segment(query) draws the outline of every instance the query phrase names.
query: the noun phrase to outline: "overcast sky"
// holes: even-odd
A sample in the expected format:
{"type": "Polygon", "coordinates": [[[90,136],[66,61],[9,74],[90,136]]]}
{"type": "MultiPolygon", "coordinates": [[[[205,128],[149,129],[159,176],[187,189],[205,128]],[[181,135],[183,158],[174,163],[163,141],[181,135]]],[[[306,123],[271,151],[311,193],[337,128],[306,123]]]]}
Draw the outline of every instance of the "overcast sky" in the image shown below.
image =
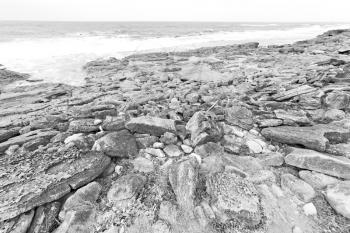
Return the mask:
{"type": "Polygon", "coordinates": [[[95,21],[280,21],[337,21],[350,22],[350,0],[171,0],[65,0],[0,0],[0,20],[42,20],[95,21]]]}

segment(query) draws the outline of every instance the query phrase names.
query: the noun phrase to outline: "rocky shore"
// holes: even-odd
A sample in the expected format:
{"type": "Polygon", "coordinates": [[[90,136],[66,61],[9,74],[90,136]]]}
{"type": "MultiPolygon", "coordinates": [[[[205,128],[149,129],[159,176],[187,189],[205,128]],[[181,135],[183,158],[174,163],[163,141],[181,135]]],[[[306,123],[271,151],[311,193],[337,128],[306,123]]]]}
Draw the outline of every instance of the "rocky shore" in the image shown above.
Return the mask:
{"type": "Polygon", "coordinates": [[[298,42],[290,45],[259,47],[258,43],[196,49],[187,52],[136,54],[120,60],[113,58],[89,62],[83,68],[86,73],[86,85],[77,87],[60,84],[38,84],[14,87],[6,84],[20,80],[26,80],[28,76],[0,68],[0,233],[53,233],[101,232],[108,233],[259,233],[330,233],[350,233],[350,30],[333,30],[310,40],[298,42]]]}

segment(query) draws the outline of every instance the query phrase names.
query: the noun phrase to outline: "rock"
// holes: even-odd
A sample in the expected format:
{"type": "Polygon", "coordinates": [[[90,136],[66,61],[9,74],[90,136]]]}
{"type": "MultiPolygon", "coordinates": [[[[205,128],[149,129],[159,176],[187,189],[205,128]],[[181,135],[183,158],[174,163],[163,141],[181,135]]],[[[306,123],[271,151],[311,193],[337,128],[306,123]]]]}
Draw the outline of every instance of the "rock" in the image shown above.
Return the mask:
{"type": "Polygon", "coordinates": [[[307,85],[304,85],[291,89],[290,90],[279,93],[272,96],[274,100],[279,101],[284,101],[291,98],[304,94],[305,94],[316,91],[317,89],[314,88],[307,85]]]}
{"type": "Polygon", "coordinates": [[[63,222],[61,224],[53,233],[86,233],[93,232],[96,216],[96,210],[94,209],[89,208],[84,210],[78,211],[69,211],[66,215],[63,222]]]}
{"type": "Polygon", "coordinates": [[[177,202],[181,209],[185,211],[193,211],[194,205],[195,194],[198,178],[198,162],[194,159],[189,159],[187,160],[178,162],[172,166],[169,172],[169,180],[176,197],[177,202]]]}
{"type": "Polygon", "coordinates": [[[146,135],[148,136],[141,137],[137,137],[136,140],[138,147],[138,148],[143,149],[150,147],[155,144],[158,140],[158,137],[154,136],[146,135]]]}
{"type": "Polygon", "coordinates": [[[171,233],[171,229],[170,228],[164,221],[158,220],[157,222],[152,225],[152,228],[153,232],[151,233],[171,233]]]}
{"type": "Polygon", "coordinates": [[[185,98],[186,98],[186,100],[190,103],[198,103],[200,97],[199,94],[194,92],[194,93],[187,94],[185,98]]]}
{"type": "Polygon", "coordinates": [[[344,47],[338,50],[339,55],[340,54],[345,55],[350,55],[350,47],[344,47]]]}
{"type": "Polygon", "coordinates": [[[0,162],[3,176],[0,179],[0,221],[10,219],[36,207],[59,199],[69,193],[72,189],[76,189],[98,177],[110,164],[110,158],[98,152],[92,152],[84,153],[73,148],[69,148],[53,152],[37,151],[29,153],[25,153],[15,157],[1,157],[0,162]]]}
{"type": "Polygon", "coordinates": [[[316,208],[313,203],[308,203],[304,205],[303,208],[305,215],[307,216],[312,215],[310,216],[315,216],[317,215],[317,211],[316,208]]]}
{"type": "Polygon", "coordinates": [[[193,148],[187,145],[182,144],[181,147],[182,150],[187,154],[188,154],[192,153],[193,149],[193,148]]]}
{"type": "Polygon", "coordinates": [[[348,143],[342,143],[334,145],[329,145],[329,148],[326,149],[326,152],[332,154],[346,157],[346,158],[350,159],[350,144],[348,143]]]}
{"type": "Polygon", "coordinates": [[[148,159],[141,157],[135,158],[132,162],[133,165],[135,170],[140,172],[149,173],[154,171],[154,166],[152,161],[148,159]]]}
{"type": "Polygon", "coordinates": [[[0,71],[0,86],[3,87],[11,83],[22,80],[25,80],[29,78],[29,75],[16,72],[1,68],[0,71]]]}
{"type": "Polygon", "coordinates": [[[281,175],[281,185],[284,190],[288,190],[295,194],[299,199],[305,202],[309,202],[310,201],[314,198],[316,194],[313,188],[307,183],[299,179],[291,174],[285,174],[281,175]]]}
{"type": "Polygon", "coordinates": [[[32,210],[28,212],[23,214],[7,223],[0,223],[0,231],[3,233],[26,233],[28,230],[32,221],[35,212],[36,211],[32,210]]]}
{"type": "Polygon", "coordinates": [[[336,212],[349,219],[350,219],[350,194],[349,189],[350,191],[350,181],[343,181],[336,184],[329,185],[327,188],[326,193],[326,198],[329,203],[336,212]]]}
{"type": "Polygon", "coordinates": [[[3,129],[2,131],[0,128],[0,143],[5,141],[11,138],[19,135],[19,132],[20,128],[11,128],[13,129],[5,130],[3,129]]]}
{"type": "Polygon", "coordinates": [[[56,227],[58,225],[56,220],[60,210],[61,204],[60,202],[53,202],[42,206],[38,207],[35,213],[35,215],[32,221],[30,228],[27,233],[37,233],[52,232],[56,227]]]}
{"type": "Polygon", "coordinates": [[[248,177],[247,178],[249,181],[256,185],[263,184],[272,184],[276,183],[276,177],[274,173],[272,171],[268,170],[260,170],[256,172],[248,177]]]}
{"type": "Polygon", "coordinates": [[[328,94],[324,101],[327,107],[333,109],[345,109],[350,107],[350,95],[344,92],[338,91],[334,91],[336,92],[330,92],[332,93],[328,94]]]}
{"type": "Polygon", "coordinates": [[[286,111],[282,109],[279,109],[274,111],[276,117],[282,120],[284,125],[291,125],[295,124],[306,125],[310,124],[311,122],[308,118],[306,114],[303,110],[290,110],[286,111]]]}
{"type": "Polygon", "coordinates": [[[224,171],[225,169],[225,165],[226,165],[220,156],[210,155],[210,156],[203,158],[202,162],[200,165],[199,173],[202,174],[208,175],[211,174],[224,171]]]}
{"type": "Polygon", "coordinates": [[[312,150],[293,148],[293,151],[285,157],[285,163],[293,166],[318,172],[337,177],[346,179],[350,179],[350,159],[345,158],[341,157],[337,157],[322,153],[317,152],[312,150]]]}
{"type": "Polygon", "coordinates": [[[81,149],[88,148],[90,149],[88,141],[82,133],[78,133],[80,134],[75,134],[68,137],[64,140],[65,145],[66,144],[73,145],[81,149]]]}
{"type": "Polygon", "coordinates": [[[183,156],[184,153],[183,152],[178,146],[174,145],[169,145],[164,148],[164,152],[170,157],[178,157],[183,156]]]}
{"type": "Polygon", "coordinates": [[[125,120],[122,118],[118,117],[114,117],[110,119],[106,118],[106,120],[104,120],[102,125],[102,129],[106,131],[119,131],[125,129],[125,120]]]}
{"type": "MultiPolygon", "coordinates": [[[[223,139],[221,144],[224,146],[224,150],[228,152],[228,153],[239,154],[246,152],[249,150],[248,146],[246,145],[246,141],[242,138],[238,137],[234,135],[224,135],[223,139]]],[[[253,142],[251,145],[252,149],[258,151],[262,149],[260,146],[253,142]],[[258,148],[253,148],[256,146],[258,148]]]]}
{"type": "MultiPolygon", "coordinates": [[[[51,138],[58,134],[58,131],[57,131],[56,131],[34,130],[36,131],[31,131],[28,133],[13,137],[4,142],[0,143],[0,153],[2,153],[6,151],[11,145],[20,145],[20,146],[24,144],[32,141],[39,140],[39,144],[43,145],[48,143],[51,138]]],[[[36,147],[38,146],[37,144],[36,147]]]]}
{"type": "Polygon", "coordinates": [[[320,151],[325,151],[329,143],[335,144],[345,142],[350,138],[350,129],[329,124],[321,125],[322,124],[309,127],[299,127],[283,126],[263,129],[261,133],[265,137],[272,140],[283,143],[290,144],[302,145],[308,148],[313,149],[320,151]]]}
{"type": "Polygon", "coordinates": [[[128,132],[130,131],[124,130],[116,132],[110,133],[101,138],[96,141],[92,149],[96,151],[101,151],[105,153],[107,155],[111,157],[127,158],[134,157],[138,154],[138,151],[136,141],[133,135],[128,132]]]}
{"type": "Polygon", "coordinates": [[[207,157],[213,155],[219,155],[224,153],[224,148],[218,144],[217,143],[209,142],[208,143],[198,146],[195,149],[195,153],[201,156],[202,157],[207,157]]]}
{"type": "Polygon", "coordinates": [[[144,186],[146,182],[146,178],[144,176],[137,174],[129,174],[119,178],[119,179],[112,183],[112,185],[107,194],[107,196],[108,200],[112,203],[121,203],[125,201],[127,202],[131,200],[133,199],[131,198],[136,198],[144,186]]]}
{"type": "Polygon", "coordinates": [[[246,143],[247,147],[249,148],[250,152],[254,154],[258,154],[263,152],[263,147],[255,140],[247,140],[246,143]]]}
{"type": "Polygon", "coordinates": [[[175,134],[168,132],[167,132],[163,134],[160,139],[161,142],[167,145],[172,144],[176,144],[177,142],[177,136],[175,134]]]}
{"type": "Polygon", "coordinates": [[[161,158],[165,158],[166,156],[164,152],[161,149],[147,148],[143,151],[146,153],[151,155],[155,157],[161,158]]]}
{"type": "Polygon", "coordinates": [[[331,184],[334,184],[339,182],[339,180],[333,177],[320,173],[313,171],[301,170],[303,171],[299,171],[299,177],[316,189],[323,189],[327,186],[331,184]]]}
{"type": "Polygon", "coordinates": [[[175,133],[176,131],[175,121],[173,120],[154,117],[140,116],[142,117],[133,118],[126,124],[126,128],[130,130],[131,131],[141,133],[146,133],[157,136],[160,136],[167,132],[175,133]]]}
{"type": "Polygon", "coordinates": [[[83,212],[89,209],[93,209],[94,208],[94,204],[96,201],[102,189],[102,187],[99,183],[95,182],[92,182],[79,189],[72,195],[66,200],[59,214],[59,219],[64,220],[66,216],[69,212],[83,212]]]}
{"type": "Polygon", "coordinates": [[[68,130],[71,132],[76,133],[86,133],[95,132],[99,131],[99,126],[95,124],[95,119],[81,119],[77,120],[74,120],[70,122],[68,130]]]}
{"type": "Polygon", "coordinates": [[[188,122],[186,125],[186,130],[190,132],[191,134],[191,139],[194,147],[195,146],[200,145],[209,142],[219,142],[222,136],[222,131],[218,124],[213,120],[214,116],[211,114],[206,112],[200,111],[201,112],[196,112],[188,122]]]}
{"type": "Polygon", "coordinates": [[[273,127],[279,126],[283,124],[283,120],[279,119],[262,119],[257,122],[260,128],[273,127]]]}
{"type": "Polygon", "coordinates": [[[210,196],[212,209],[213,208],[217,209],[216,214],[222,215],[226,216],[220,218],[220,221],[225,224],[228,221],[234,219],[248,226],[255,226],[259,224],[262,218],[261,207],[258,194],[253,184],[246,180],[232,173],[226,172],[214,174],[207,179],[207,192],[210,196]]]}
{"type": "Polygon", "coordinates": [[[241,128],[248,130],[252,129],[253,127],[254,122],[253,121],[253,116],[251,111],[245,107],[237,105],[230,108],[227,108],[225,111],[225,119],[228,123],[233,125],[238,126],[241,128]]]}
{"type": "Polygon", "coordinates": [[[261,159],[262,163],[266,166],[282,166],[284,162],[284,156],[282,154],[275,152],[277,153],[272,153],[262,158],[261,159]]]}

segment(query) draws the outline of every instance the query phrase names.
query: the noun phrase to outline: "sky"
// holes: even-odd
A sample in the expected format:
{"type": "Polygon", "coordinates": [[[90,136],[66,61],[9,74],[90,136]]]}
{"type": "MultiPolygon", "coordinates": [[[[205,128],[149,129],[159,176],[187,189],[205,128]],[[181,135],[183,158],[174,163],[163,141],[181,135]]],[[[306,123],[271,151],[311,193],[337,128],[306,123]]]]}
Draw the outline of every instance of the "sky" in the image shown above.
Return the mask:
{"type": "Polygon", "coordinates": [[[229,21],[262,22],[350,22],[350,0],[171,0],[173,1],[165,0],[0,0],[0,20],[32,20],[55,21],[229,21]]]}

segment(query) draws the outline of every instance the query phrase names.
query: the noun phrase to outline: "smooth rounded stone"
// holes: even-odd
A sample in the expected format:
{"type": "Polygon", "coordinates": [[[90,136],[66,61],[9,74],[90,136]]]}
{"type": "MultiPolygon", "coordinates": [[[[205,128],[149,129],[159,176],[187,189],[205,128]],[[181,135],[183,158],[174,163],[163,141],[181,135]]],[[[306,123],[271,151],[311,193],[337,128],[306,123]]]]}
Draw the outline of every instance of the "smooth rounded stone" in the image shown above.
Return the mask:
{"type": "Polygon", "coordinates": [[[154,171],[154,165],[152,161],[148,159],[141,157],[135,158],[132,162],[133,165],[135,170],[140,172],[149,173],[154,171]]]}
{"type": "Polygon", "coordinates": [[[110,158],[98,152],[83,152],[75,148],[63,148],[51,152],[43,151],[27,152],[17,157],[12,157],[8,158],[9,164],[1,170],[7,175],[3,177],[0,186],[1,193],[0,198],[0,221],[13,218],[21,214],[38,206],[57,200],[71,192],[72,189],[76,189],[90,182],[100,175],[109,165],[111,161],[110,158]],[[7,185],[10,181],[11,186],[7,185]]]}
{"type": "Polygon", "coordinates": [[[207,157],[213,155],[220,155],[224,153],[224,148],[220,145],[217,143],[212,142],[208,142],[208,143],[198,146],[195,149],[195,153],[201,156],[202,157],[207,157]]]}
{"type": "Polygon", "coordinates": [[[157,222],[152,225],[152,233],[171,233],[171,230],[167,223],[161,220],[158,220],[157,222]]]}
{"type": "Polygon", "coordinates": [[[271,153],[266,156],[265,156],[261,158],[260,159],[263,165],[267,166],[271,166],[275,167],[282,166],[284,162],[284,157],[281,153],[275,152],[276,153],[271,153]]]}
{"type": "Polygon", "coordinates": [[[166,156],[164,152],[160,149],[151,148],[147,148],[143,151],[146,153],[151,155],[155,157],[161,158],[165,158],[166,156]]]}
{"type": "Polygon", "coordinates": [[[38,207],[35,212],[35,214],[30,227],[27,233],[37,233],[52,232],[53,230],[57,225],[57,217],[59,213],[61,207],[61,203],[59,202],[53,202],[47,204],[43,206],[38,207]]]}
{"type": "Polygon", "coordinates": [[[182,144],[181,147],[182,150],[187,154],[188,154],[192,153],[193,149],[191,146],[186,145],[182,144]]]}
{"type": "Polygon", "coordinates": [[[63,205],[62,209],[59,214],[59,219],[64,220],[67,213],[71,211],[80,212],[78,211],[83,211],[87,209],[95,207],[94,206],[94,204],[98,197],[102,189],[102,187],[99,183],[95,182],[92,182],[79,189],[72,195],[67,199],[63,205]]]}
{"type": "Polygon", "coordinates": [[[259,143],[255,140],[247,140],[245,143],[248,147],[251,153],[258,154],[263,152],[263,148],[260,143],[259,143]]]}
{"type": "Polygon", "coordinates": [[[293,148],[293,151],[285,157],[285,163],[289,165],[305,169],[316,171],[325,174],[337,177],[346,179],[350,179],[350,159],[338,156],[339,157],[329,155],[327,154],[318,152],[311,150],[297,148],[293,148]]]}
{"type": "Polygon", "coordinates": [[[255,226],[260,223],[262,216],[260,203],[258,193],[253,184],[247,180],[230,172],[225,172],[221,173],[215,173],[207,179],[207,192],[211,198],[211,206],[218,217],[219,216],[226,216],[224,217],[219,217],[219,221],[225,224],[228,221],[234,219],[248,226],[255,226]]]}
{"type": "Polygon", "coordinates": [[[175,145],[168,145],[164,148],[164,152],[170,157],[179,157],[184,155],[183,151],[177,146],[175,145]]]}
{"type": "Polygon", "coordinates": [[[164,143],[160,142],[156,142],[153,144],[153,148],[158,149],[163,149],[165,147],[164,143]]]}
{"type": "Polygon", "coordinates": [[[237,126],[246,130],[249,130],[253,128],[253,123],[254,125],[253,119],[253,115],[251,111],[245,107],[244,106],[236,105],[229,108],[225,109],[225,119],[229,124],[237,126]]]}
{"type": "Polygon", "coordinates": [[[96,151],[101,151],[105,153],[107,155],[111,157],[123,157],[128,158],[136,156],[138,152],[136,141],[133,135],[128,132],[130,131],[124,130],[116,132],[110,133],[101,138],[96,141],[92,149],[96,151]]]}
{"type": "Polygon", "coordinates": [[[346,116],[345,112],[341,110],[337,109],[331,109],[327,111],[326,111],[324,115],[325,120],[328,121],[336,121],[344,119],[346,116]]]}
{"type": "Polygon", "coordinates": [[[198,162],[194,159],[188,159],[183,161],[178,162],[172,165],[169,171],[169,180],[172,188],[176,196],[177,202],[181,209],[185,211],[192,211],[194,207],[195,192],[196,190],[198,179],[198,162]]]}
{"type": "Polygon", "coordinates": [[[316,216],[317,214],[317,210],[313,203],[308,203],[303,206],[303,210],[306,216],[316,216]]]}
{"type": "Polygon", "coordinates": [[[337,183],[341,180],[339,180],[333,177],[320,173],[314,171],[302,170],[303,171],[299,171],[299,177],[316,189],[323,189],[328,185],[337,183]]]}
{"type": "Polygon", "coordinates": [[[305,202],[309,202],[314,198],[316,194],[313,188],[307,183],[300,179],[299,179],[291,174],[285,174],[281,175],[281,185],[284,190],[288,190],[295,194],[299,199],[305,202]]]}
{"type": "Polygon", "coordinates": [[[99,131],[99,127],[96,123],[95,125],[95,119],[81,119],[77,120],[74,120],[69,123],[69,128],[67,129],[71,132],[76,133],[84,133],[95,132],[99,131]]]}
{"type": "Polygon", "coordinates": [[[350,105],[350,95],[345,92],[339,91],[334,91],[327,95],[327,96],[324,101],[325,101],[325,103],[328,108],[337,109],[344,109],[349,107],[350,105]]]}
{"type": "Polygon", "coordinates": [[[160,136],[167,132],[170,132],[175,133],[176,131],[175,121],[173,120],[154,117],[144,116],[140,116],[142,117],[133,118],[128,122],[126,124],[126,128],[130,130],[131,131],[139,133],[147,133],[151,135],[160,136]]]}
{"type": "Polygon", "coordinates": [[[116,203],[130,200],[138,195],[144,186],[146,182],[146,178],[144,176],[137,174],[130,174],[123,176],[113,182],[107,194],[107,197],[110,203],[116,203]]]}
{"type": "Polygon", "coordinates": [[[173,133],[167,132],[163,134],[160,138],[160,142],[161,142],[167,145],[172,144],[176,144],[177,142],[177,136],[173,133]]]}
{"type": "Polygon", "coordinates": [[[222,136],[222,130],[221,128],[214,119],[215,115],[214,114],[202,111],[200,111],[195,113],[187,123],[186,126],[186,130],[190,132],[191,136],[191,140],[193,144],[193,146],[197,146],[209,142],[219,142],[222,136]]]}
{"type": "Polygon", "coordinates": [[[329,185],[326,190],[326,198],[329,203],[336,212],[349,219],[350,219],[350,181],[343,181],[336,184],[329,185]]]}

